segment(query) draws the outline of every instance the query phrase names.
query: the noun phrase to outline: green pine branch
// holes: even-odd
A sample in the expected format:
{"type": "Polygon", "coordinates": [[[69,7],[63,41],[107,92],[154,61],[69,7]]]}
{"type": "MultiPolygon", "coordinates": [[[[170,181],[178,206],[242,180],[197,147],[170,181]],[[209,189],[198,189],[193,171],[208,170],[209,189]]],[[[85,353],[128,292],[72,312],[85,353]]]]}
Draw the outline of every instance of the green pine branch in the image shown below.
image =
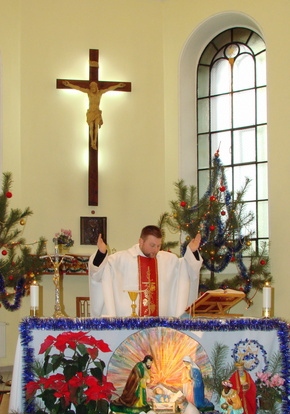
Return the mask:
{"type": "Polygon", "coordinates": [[[46,240],[41,236],[37,242],[30,245],[26,243],[25,239],[22,235],[24,225],[28,217],[32,215],[32,210],[28,207],[23,210],[16,208],[9,209],[9,201],[12,196],[11,190],[12,182],[12,173],[3,173],[2,191],[0,198],[0,275],[1,280],[0,299],[0,307],[1,303],[9,310],[17,310],[12,306],[15,298],[23,296],[23,291],[19,284],[20,280],[24,282],[25,293],[29,293],[29,286],[35,280],[40,280],[45,264],[39,257],[44,254],[46,247],[46,240]],[[16,290],[20,286],[19,291],[16,290]]]}
{"type": "Polygon", "coordinates": [[[251,181],[247,176],[243,186],[234,194],[230,193],[227,187],[224,169],[217,153],[213,161],[213,168],[211,168],[208,189],[198,201],[197,196],[197,188],[193,186],[187,186],[182,179],[174,183],[176,199],[169,202],[170,211],[162,214],[159,221],[159,225],[162,229],[164,250],[169,250],[170,242],[166,240],[166,230],[174,234],[178,234],[180,242],[174,242],[174,248],[180,243],[180,251],[182,256],[188,242],[199,232],[202,236],[202,242],[200,248],[200,253],[204,261],[200,285],[200,290],[216,289],[221,287],[239,290],[243,290],[246,294],[246,302],[251,305],[250,290],[261,291],[266,281],[273,281],[270,273],[268,247],[267,243],[258,245],[253,240],[254,235],[251,226],[256,216],[248,209],[248,205],[244,200],[251,181]],[[233,276],[227,276],[223,281],[221,276],[230,263],[236,264],[237,273],[231,270],[233,276]],[[204,270],[209,271],[209,276],[204,275],[204,270]]]}

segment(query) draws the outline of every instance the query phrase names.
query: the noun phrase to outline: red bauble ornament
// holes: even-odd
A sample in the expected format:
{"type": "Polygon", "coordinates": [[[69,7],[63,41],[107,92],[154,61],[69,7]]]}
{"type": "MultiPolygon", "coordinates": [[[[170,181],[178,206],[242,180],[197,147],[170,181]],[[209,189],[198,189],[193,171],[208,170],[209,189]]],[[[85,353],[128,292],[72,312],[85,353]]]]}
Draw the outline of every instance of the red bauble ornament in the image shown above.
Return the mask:
{"type": "Polygon", "coordinates": [[[216,197],[213,195],[211,196],[210,197],[210,201],[216,201],[216,197]]]}
{"type": "Polygon", "coordinates": [[[210,225],[209,229],[210,231],[214,231],[216,227],[214,226],[216,225],[210,225]]]}
{"type": "Polygon", "coordinates": [[[7,278],[11,281],[15,280],[14,279],[14,276],[12,275],[11,275],[7,278]]]}
{"type": "Polygon", "coordinates": [[[260,263],[262,266],[266,265],[266,261],[262,259],[260,262],[260,263]]]}
{"type": "Polygon", "coordinates": [[[2,252],[1,252],[3,256],[6,256],[7,255],[7,251],[6,250],[2,250],[2,252]]]}
{"type": "Polygon", "coordinates": [[[235,256],[232,256],[230,260],[231,262],[235,262],[236,259],[235,256]]]}
{"type": "Polygon", "coordinates": [[[6,196],[7,198],[11,198],[12,196],[12,194],[9,190],[7,193],[6,191],[6,196]]]}
{"type": "Polygon", "coordinates": [[[221,212],[222,217],[223,216],[227,215],[226,214],[226,213],[223,209],[221,212]]]}
{"type": "Polygon", "coordinates": [[[181,201],[180,204],[181,207],[186,207],[187,204],[186,201],[181,201]]]}
{"type": "Polygon", "coordinates": [[[218,189],[222,192],[224,192],[226,189],[226,187],[224,186],[222,186],[218,189]]]}

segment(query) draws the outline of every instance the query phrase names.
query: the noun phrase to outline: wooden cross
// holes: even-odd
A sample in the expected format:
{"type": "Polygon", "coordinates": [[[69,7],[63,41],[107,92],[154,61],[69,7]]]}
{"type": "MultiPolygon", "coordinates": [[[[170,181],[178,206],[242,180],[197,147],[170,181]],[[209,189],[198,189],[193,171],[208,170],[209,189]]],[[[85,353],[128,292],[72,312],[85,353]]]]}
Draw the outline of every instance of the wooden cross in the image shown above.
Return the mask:
{"type": "Polygon", "coordinates": [[[88,206],[98,206],[98,130],[102,124],[102,113],[99,106],[102,95],[107,91],[114,90],[130,92],[131,90],[131,82],[99,81],[98,77],[99,61],[99,51],[95,49],[89,49],[89,80],[75,80],[57,79],[56,85],[57,89],[67,89],[72,88],[87,93],[89,100],[89,108],[87,112],[87,122],[89,126],[89,162],[88,185],[88,206]]]}

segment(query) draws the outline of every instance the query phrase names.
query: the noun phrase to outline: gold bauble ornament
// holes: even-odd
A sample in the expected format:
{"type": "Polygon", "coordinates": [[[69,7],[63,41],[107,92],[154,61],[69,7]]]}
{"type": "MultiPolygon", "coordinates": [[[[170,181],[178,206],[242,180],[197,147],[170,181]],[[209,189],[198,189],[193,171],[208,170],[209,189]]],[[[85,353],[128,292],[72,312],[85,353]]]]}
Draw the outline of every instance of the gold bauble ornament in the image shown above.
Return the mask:
{"type": "Polygon", "coordinates": [[[252,242],[251,244],[251,241],[247,241],[246,244],[247,246],[251,246],[252,242]]]}
{"type": "Polygon", "coordinates": [[[26,222],[25,219],[21,219],[20,221],[20,225],[23,225],[21,226],[25,225],[26,222]]]}

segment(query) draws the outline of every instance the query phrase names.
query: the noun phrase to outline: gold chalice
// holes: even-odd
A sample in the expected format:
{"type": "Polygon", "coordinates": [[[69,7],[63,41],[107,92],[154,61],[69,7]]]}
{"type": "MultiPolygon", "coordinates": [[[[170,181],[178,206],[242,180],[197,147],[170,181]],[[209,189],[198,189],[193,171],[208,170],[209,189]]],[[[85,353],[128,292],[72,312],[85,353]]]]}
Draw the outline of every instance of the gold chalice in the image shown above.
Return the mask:
{"type": "Polygon", "coordinates": [[[131,317],[136,317],[138,316],[136,312],[136,306],[137,308],[136,302],[139,292],[140,291],[128,291],[129,296],[132,302],[131,306],[132,310],[131,317]]]}
{"type": "Polygon", "coordinates": [[[137,304],[136,306],[136,301],[139,293],[143,292],[143,290],[127,290],[128,294],[132,302],[131,307],[132,310],[131,317],[138,317],[138,314],[136,312],[137,304]]]}

